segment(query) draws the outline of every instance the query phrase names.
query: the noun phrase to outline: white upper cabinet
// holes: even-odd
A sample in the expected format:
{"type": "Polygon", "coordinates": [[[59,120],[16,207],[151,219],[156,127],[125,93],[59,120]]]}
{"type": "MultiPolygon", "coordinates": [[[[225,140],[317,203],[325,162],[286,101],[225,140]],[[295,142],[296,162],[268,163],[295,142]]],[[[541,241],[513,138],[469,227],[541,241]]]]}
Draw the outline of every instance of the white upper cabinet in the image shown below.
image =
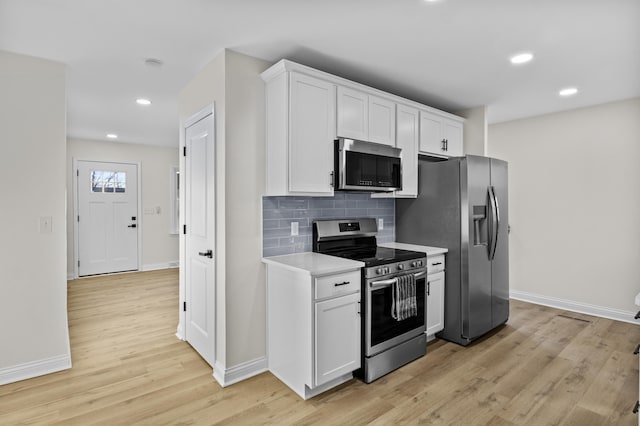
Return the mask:
{"type": "Polygon", "coordinates": [[[445,117],[428,111],[420,111],[420,135],[419,152],[422,154],[448,157],[463,156],[463,120],[445,117]]]}
{"type": "Polygon", "coordinates": [[[368,99],[369,103],[369,118],[368,126],[369,130],[368,141],[392,146],[396,146],[396,105],[394,102],[381,98],[369,95],[368,99]]]}
{"type": "Polygon", "coordinates": [[[395,196],[402,197],[417,197],[418,191],[418,154],[419,132],[419,110],[405,105],[398,104],[397,109],[397,147],[402,149],[402,176],[403,190],[395,192],[395,196]]]}
{"type": "Polygon", "coordinates": [[[290,133],[289,150],[289,191],[299,193],[333,193],[331,174],[333,166],[333,141],[335,137],[335,86],[324,81],[296,73],[291,73],[290,80],[290,116],[289,129],[290,133]]]}
{"type": "Polygon", "coordinates": [[[392,146],[396,146],[395,133],[395,103],[386,99],[369,94],[365,92],[338,85],[337,92],[337,136],[379,143],[392,146]]]}
{"type": "Polygon", "coordinates": [[[368,112],[369,106],[367,94],[344,87],[338,86],[337,91],[337,112],[338,116],[337,121],[337,136],[361,140],[367,140],[368,136],[368,112]]]}
{"type": "Polygon", "coordinates": [[[327,81],[296,72],[283,72],[266,80],[267,132],[266,142],[267,146],[266,195],[303,195],[328,196],[333,195],[332,177],[333,165],[333,142],[336,136],[335,108],[336,104],[335,85],[327,81]]]}

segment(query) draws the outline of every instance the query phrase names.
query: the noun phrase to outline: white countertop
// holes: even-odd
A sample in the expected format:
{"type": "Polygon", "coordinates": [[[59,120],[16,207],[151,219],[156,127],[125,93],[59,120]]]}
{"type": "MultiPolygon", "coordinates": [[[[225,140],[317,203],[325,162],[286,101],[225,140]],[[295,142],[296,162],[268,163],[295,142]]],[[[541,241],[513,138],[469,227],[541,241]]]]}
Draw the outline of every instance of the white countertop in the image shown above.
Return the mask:
{"type": "Polygon", "coordinates": [[[447,248],[434,247],[428,246],[418,245],[403,243],[394,242],[392,243],[381,243],[377,245],[388,248],[401,249],[422,252],[426,253],[427,257],[443,254],[448,252],[447,248]]]}
{"type": "Polygon", "coordinates": [[[345,272],[358,269],[364,266],[363,262],[351,260],[333,256],[312,252],[305,252],[279,256],[265,257],[261,258],[263,263],[275,265],[299,271],[307,272],[312,276],[323,275],[335,273],[345,272]]]}
{"type": "Polygon", "coordinates": [[[635,298],[635,304],[639,306],[640,306],[640,293],[638,293],[635,298]]]}

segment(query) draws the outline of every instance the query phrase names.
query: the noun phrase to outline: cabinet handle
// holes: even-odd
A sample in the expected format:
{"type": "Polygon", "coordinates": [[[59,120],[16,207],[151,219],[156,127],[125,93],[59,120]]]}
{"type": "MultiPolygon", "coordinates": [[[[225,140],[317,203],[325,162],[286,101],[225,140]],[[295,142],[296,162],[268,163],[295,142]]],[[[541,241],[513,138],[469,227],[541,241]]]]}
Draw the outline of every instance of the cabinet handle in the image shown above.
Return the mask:
{"type": "Polygon", "coordinates": [[[634,317],[635,320],[640,319],[640,311],[638,311],[634,317]]]}
{"type": "Polygon", "coordinates": [[[333,171],[331,172],[330,173],[330,178],[329,183],[331,187],[334,187],[335,185],[334,175],[334,171],[333,171]]]}
{"type": "Polygon", "coordinates": [[[633,353],[634,355],[638,355],[640,352],[640,344],[638,344],[635,349],[633,353]]]}
{"type": "Polygon", "coordinates": [[[347,285],[351,283],[346,281],[345,282],[339,283],[335,283],[334,286],[337,287],[347,285]]]}
{"type": "Polygon", "coordinates": [[[432,263],[432,267],[433,266],[441,265],[443,263],[441,262],[435,262],[437,263],[432,263]]]}
{"type": "Polygon", "coordinates": [[[430,294],[430,282],[427,282],[427,296],[431,295],[430,294]]]}
{"type": "Polygon", "coordinates": [[[633,413],[636,414],[638,413],[640,406],[640,401],[636,401],[635,405],[633,409],[633,413]]]}
{"type": "Polygon", "coordinates": [[[441,151],[442,149],[442,151],[446,151],[446,139],[442,139],[441,143],[442,145],[441,151]]]}

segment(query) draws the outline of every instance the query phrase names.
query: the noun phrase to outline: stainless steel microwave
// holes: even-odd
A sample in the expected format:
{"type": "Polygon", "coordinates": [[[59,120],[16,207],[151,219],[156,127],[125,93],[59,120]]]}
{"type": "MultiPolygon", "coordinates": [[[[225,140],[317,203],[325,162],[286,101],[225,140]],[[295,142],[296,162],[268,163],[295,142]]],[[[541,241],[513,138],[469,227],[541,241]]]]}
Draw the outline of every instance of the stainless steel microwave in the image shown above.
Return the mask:
{"type": "Polygon", "coordinates": [[[402,178],[401,149],[386,145],[344,138],[340,138],[335,141],[335,190],[354,190],[375,192],[402,190],[402,178]]]}

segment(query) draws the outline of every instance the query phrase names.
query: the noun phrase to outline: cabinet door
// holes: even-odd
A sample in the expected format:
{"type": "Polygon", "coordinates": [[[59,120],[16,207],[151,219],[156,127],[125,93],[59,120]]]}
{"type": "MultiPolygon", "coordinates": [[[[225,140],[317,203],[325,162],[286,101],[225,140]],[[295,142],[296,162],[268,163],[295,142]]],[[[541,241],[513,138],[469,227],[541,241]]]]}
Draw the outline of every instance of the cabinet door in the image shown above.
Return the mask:
{"type": "Polygon", "coordinates": [[[427,328],[426,333],[428,337],[444,329],[444,287],[445,283],[444,278],[444,271],[433,274],[427,275],[427,328]]]}
{"type": "Polygon", "coordinates": [[[442,123],[442,135],[445,140],[445,154],[449,156],[463,156],[463,124],[452,120],[445,119],[442,123]]]}
{"type": "Polygon", "coordinates": [[[316,303],[315,308],[314,371],[315,387],[360,368],[361,331],[360,320],[360,293],[340,297],[316,303]]]}
{"type": "Polygon", "coordinates": [[[402,105],[397,105],[397,147],[402,149],[402,179],[403,187],[402,191],[396,191],[396,196],[411,197],[417,197],[418,191],[418,153],[419,131],[419,114],[417,109],[402,105]]]}
{"type": "Polygon", "coordinates": [[[298,192],[307,193],[332,194],[331,175],[333,168],[333,141],[335,137],[335,86],[325,81],[292,72],[290,76],[290,87],[289,158],[288,162],[289,172],[289,191],[294,193],[298,192]]]}
{"type": "Polygon", "coordinates": [[[337,91],[337,136],[361,140],[368,140],[368,108],[369,106],[367,94],[344,87],[338,86],[337,91]]]}
{"type": "Polygon", "coordinates": [[[441,127],[442,124],[441,117],[424,111],[420,111],[420,136],[419,149],[421,153],[435,154],[440,155],[445,155],[445,153],[441,127]]]}
{"type": "Polygon", "coordinates": [[[369,109],[368,122],[368,140],[372,142],[394,146],[396,146],[396,104],[388,100],[369,95],[368,99],[369,109]]]}

